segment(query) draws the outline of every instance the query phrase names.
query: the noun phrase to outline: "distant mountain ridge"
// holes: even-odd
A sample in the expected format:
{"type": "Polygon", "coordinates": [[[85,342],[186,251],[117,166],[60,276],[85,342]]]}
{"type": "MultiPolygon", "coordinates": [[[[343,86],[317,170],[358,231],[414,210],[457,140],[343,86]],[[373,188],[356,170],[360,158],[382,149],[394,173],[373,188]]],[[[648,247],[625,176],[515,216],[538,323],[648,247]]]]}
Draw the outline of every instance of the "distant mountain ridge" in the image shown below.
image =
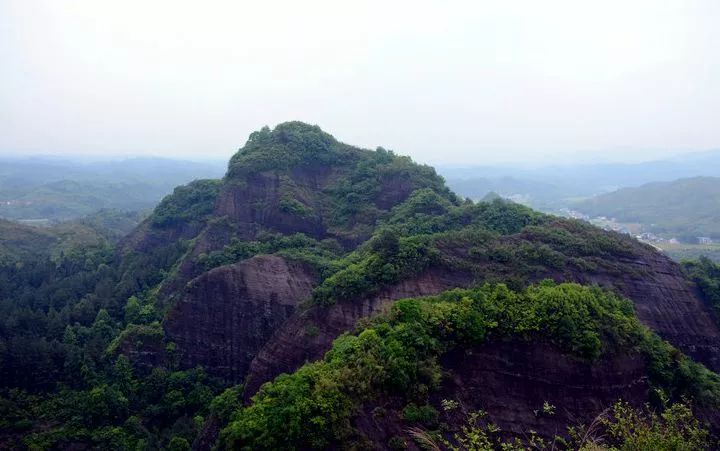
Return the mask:
{"type": "Polygon", "coordinates": [[[695,177],[666,182],[655,182],[632,188],[625,188],[580,202],[575,206],[579,211],[594,216],[604,216],[617,218],[620,222],[636,222],[644,224],[651,232],[674,235],[687,241],[696,241],[696,237],[708,237],[720,239],[720,177],[695,177]]]}
{"type": "Polygon", "coordinates": [[[0,160],[0,217],[11,219],[43,219],[58,221],[73,219],[93,213],[104,208],[112,208],[124,211],[150,210],[176,186],[198,178],[219,177],[224,171],[226,165],[201,163],[159,158],[131,158],[123,160],[87,163],[75,161],[40,158],[0,160]]]}
{"type": "Polygon", "coordinates": [[[545,210],[553,210],[559,207],[567,207],[579,198],[593,196],[626,187],[636,187],[647,183],[701,176],[720,177],[720,149],[675,156],[672,158],[636,163],[556,164],[535,168],[526,168],[503,165],[496,166],[438,167],[439,173],[444,176],[459,195],[479,199],[489,191],[495,191],[504,196],[515,194],[526,195],[531,206],[545,210]]]}

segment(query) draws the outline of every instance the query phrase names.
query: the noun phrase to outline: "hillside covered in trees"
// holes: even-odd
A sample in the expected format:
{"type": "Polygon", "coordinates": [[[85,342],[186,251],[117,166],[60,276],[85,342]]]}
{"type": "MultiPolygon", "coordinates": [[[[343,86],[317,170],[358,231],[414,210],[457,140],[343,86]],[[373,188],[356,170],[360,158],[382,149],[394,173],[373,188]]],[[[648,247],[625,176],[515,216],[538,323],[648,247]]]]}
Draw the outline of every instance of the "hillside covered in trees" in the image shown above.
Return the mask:
{"type": "Polygon", "coordinates": [[[633,188],[624,188],[617,191],[593,197],[577,205],[577,209],[591,216],[603,216],[616,218],[618,221],[640,223],[648,231],[671,237],[676,237],[682,241],[697,243],[697,237],[708,237],[720,240],[720,177],[696,177],[667,182],[656,182],[633,188]]]}
{"type": "Polygon", "coordinates": [[[175,188],[134,231],[121,239],[74,240],[55,231],[1,223],[0,296],[0,447],[40,449],[571,449],[713,449],[720,426],[720,325],[716,311],[717,268],[707,261],[683,267],[628,236],[600,230],[585,223],[549,216],[498,198],[476,203],[456,196],[433,169],[382,148],[371,151],[343,144],[317,126],[291,122],[256,131],[231,159],[224,178],[199,180],[175,188]]]}

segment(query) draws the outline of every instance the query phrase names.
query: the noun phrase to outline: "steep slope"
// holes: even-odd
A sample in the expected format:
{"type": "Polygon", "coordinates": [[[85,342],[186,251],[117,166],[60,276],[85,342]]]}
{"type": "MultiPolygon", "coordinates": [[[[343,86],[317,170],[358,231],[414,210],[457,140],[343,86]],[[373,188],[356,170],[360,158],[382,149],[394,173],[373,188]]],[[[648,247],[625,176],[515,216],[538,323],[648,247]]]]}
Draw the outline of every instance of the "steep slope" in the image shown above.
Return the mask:
{"type": "Polygon", "coordinates": [[[244,241],[254,241],[270,233],[292,234],[300,233],[317,240],[332,239],[349,251],[370,236],[378,219],[396,204],[403,201],[416,189],[429,188],[455,202],[455,198],[432,168],[415,164],[408,157],[400,157],[381,148],[376,151],[363,150],[339,142],[318,127],[296,122],[289,122],[253,133],[244,147],[231,159],[227,174],[222,181],[198,181],[180,188],[163,200],[151,217],[124,243],[123,252],[127,254],[165,253],[180,240],[193,240],[184,247],[187,256],[179,262],[177,255],[172,262],[180,265],[177,280],[167,281],[164,295],[170,297],[188,281],[206,270],[196,261],[203,255],[219,252],[235,238],[244,241]]]}
{"type": "MultiPolygon", "coordinates": [[[[150,292],[168,313],[163,323],[168,341],[177,342],[182,363],[210,363],[200,357],[207,347],[223,352],[238,341],[229,327],[218,327],[213,316],[192,316],[206,308],[207,296],[189,287],[208,282],[207,271],[266,253],[276,254],[286,262],[301,261],[308,266],[300,279],[311,280],[317,305],[297,310],[303,299],[286,299],[289,306],[280,317],[267,308],[260,317],[271,326],[247,349],[232,352],[243,353],[241,371],[228,371],[228,363],[208,365],[208,372],[238,383],[249,374],[247,395],[252,394],[261,383],[284,371],[292,371],[306,360],[320,358],[336,335],[353,327],[357,320],[385,309],[394,299],[435,293],[459,286],[465,287],[486,281],[509,281],[518,287],[545,278],[599,284],[613,289],[635,301],[639,319],[692,356],[717,369],[720,333],[708,310],[675,264],[638,242],[574,222],[555,219],[503,201],[461,205],[432,170],[381,149],[371,152],[342,144],[318,128],[300,123],[288,123],[253,133],[245,146],[233,158],[223,181],[201,181],[176,189],[124,244],[126,282],[142,289],[161,285],[150,292]],[[412,257],[417,250],[390,259],[394,269],[367,266],[382,261],[366,242],[378,225],[402,237],[416,236],[414,246],[428,250],[427,258],[412,257]],[[364,271],[377,271],[375,278],[361,274],[362,285],[343,287],[364,271]],[[194,342],[191,336],[208,338],[194,342]]],[[[273,299],[273,288],[265,283],[261,292],[251,296],[234,290],[213,296],[213,308],[229,319],[239,310],[258,311],[254,299],[273,299]]],[[[230,270],[214,271],[215,283],[238,274],[230,270]]],[[[368,243],[381,241],[383,232],[379,230],[368,243]]]]}
{"type": "MultiPolygon", "coordinates": [[[[633,301],[639,319],[665,339],[716,371],[720,369],[720,332],[712,311],[686,279],[679,266],[655,251],[629,237],[600,231],[590,226],[567,220],[553,219],[541,225],[523,227],[522,231],[508,235],[484,236],[467,229],[431,236],[432,246],[438,255],[429,267],[375,293],[341,297],[330,305],[317,305],[293,315],[260,352],[251,365],[246,386],[246,397],[252,396],[262,383],[284,372],[292,371],[304,362],[318,359],[328,350],[333,339],[342,332],[352,330],[358,320],[386,310],[398,298],[435,294],[456,287],[467,287],[488,281],[507,281],[518,288],[545,278],[599,285],[620,293],[633,301]],[[309,337],[306,330],[316,331],[309,337]]],[[[498,203],[508,217],[512,214],[507,204],[498,203]]]]}
{"type": "Polygon", "coordinates": [[[197,447],[214,445],[221,427],[229,426],[221,440],[247,447],[340,447],[341,443],[395,447],[409,441],[407,427],[431,428],[439,418],[456,430],[464,419],[456,413],[437,413],[447,399],[472,409],[485,408],[511,437],[531,427],[547,438],[574,418],[584,421],[621,396],[637,406],[655,400],[655,389],[663,389],[674,402],[686,395],[696,400],[696,414],[717,425],[703,400],[716,399],[716,376],[684,356],[682,352],[718,370],[718,327],[711,305],[715,274],[694,275],[706,297],[690,283],[677,265],[632,238],[603,231],[583,223],[551,217],[500,199],[476,203],[458,199],[432,170],[383,149],[368,151],[342,144],[313,125],[288,123],[254,133],[233,159],[223,180],[199,180],[175,189],[140,226],[114,249],[104,244],[54,261],[47,256],[74,235],[59,235],[43,249],[43,264],[34,268],[12,260],[2,267],[3,306],[11,313],[0,325],[0,364],[6,384],[0,394],[0,442],[43,448],[182,448],[197,438],[197,447]],[[539,287],[524,289],[544,279],[600,285],[610,291],[544,282],[539,287]],[[558,405],[555,416],[539,415],[545,401],[558,405]],[[264,442],[261,437],[285,440],[296,433],[298,442],[264,442]],[[230,425],[232,411],[249,422],[230,425]],[[301,404],[286,403],[288,395],[297,396],[301,404]],[[211,402],[223,389],[243,382],[211,402]],[[30,397],[14,388],[35,390],[30,397]],[[320,398],[307,397],[307,390],[316,391],[320,398]],[[203,419],[206,433],[197,436],[203,419]]]}
{"type": "MultiPolygon", "coordinates": [[[[198,181],[178,189],[163,200],[153,214],[123,242],[123,286],[128,290],[146,290],[168,313],[163,323],[167,340],[177,343],[180,361],[190,366],[199,363],[207,364],[208,372],[232,382],[241,382],[256,351],[301,301],[310,298],[310,290],[289,294],[275,289],[275,285],[287,276],[293,284],[296,276],[315,285],[325,264],[345,254],[370,237],[378,220],[417,189],[428,189],[452,204],[458,202],[432,168],[415,164],[408,157],[399,157],[383,149],[369,151],[342,144],[315,126],[292,122],[252,133],[246,145],[231,159],[225,179],[198,181]],[[261,281],[258,286],[238,288],[232,280],[226,284],[235,288],[214,294],[210,300],[201,290],[187,288],[246,276],[245,271],[236,272],[231,265],[262,253],[276,253],[282,255],[274,260],[280,266],[297,267],[293,261],[306,264],[298,274],[281,272],[277,279],[261,281]],[[240,340],[235,336],[243,327],[231,321],[216,323],[217,317],[197,313],[207,310],[208,302],[224,317],[238,319],[232,312],[256,312],[259,316],[251,321],[265,323],[262,335],[248,337],[254,344],[240,340]],[[246,363],[218,363],[203,356],[208,347],[226,358],[235,357],[246,363]],[[286,306],[276,311],[271,304],[282,302],[286,306]],[[188,337],[202,337],[205,341],[197,342],[188,337]]],[[[241,264],[245,269],[261,261],[256,259],[241,264]]]]}
{"type": "Polygon", "coordinates": [[[432,298],[399,300],[387,314],[379,316],[354,333],[339,337],[324,358],[264,386],[247,407],[237,409],[221,438],[221,447],[239,449],[351,449],[355,448],[394,449],[398,441],[413,444],[409,426],[422,426],[447,434],[462,427],[463,414],[483,409],[506,437],[527,440],[531,434],[545,439],[567,434],[565,427],[586,424],[620,397],[638,407],[653,400],[653,393],[660,389],[672,400],[685,396],[697,399],[699,414],[717,425],[717,407],[720,400],[720,377],[681,355],[641,325],[633,316],[631,303],[606,292],[577,285],[546,283],[516,293],[501,285],[471,290],[452,290],[432,298]],[[438,429],[440,419],[446,424],[438,429]]]}
{"type": "MultiPolygon", "coordinates": [[[[720,331],[711,310],[675,263],[632,238],[603,231],[583,223],[542,215],[522,206],[500,200],[476,203],[459,201],[432,170],[383,149],[368,151],[342,144],[318,128],[300,123],[288,123],[254,133],[231,161],[224,179],[199,181],[176,189],[139,228],[122,242],[121,289],[141,291],[141,300],[163,314],[162,328],[149,331],[167,344],[137,350],[139,340],[129,330],[115,348],[133,358],[139,371],[156,363],[172,361],[187,369],[202,365],[209,375],[220,378],[225,385],[244,383],[245,402],[267,381],[323,357],[336,337],[377,315],[389,311],[398,299],[437,294],[451,289],[500,282],[519,290],[545,278],[599,285],[631,299],[639,320],[682,351],[715,370],[720,369],[720,331]]],[[[647,368],[617,357],[592,364],[575,362],[556,349],[519,345],[508,362],[483,346],[475,351],[497,361],[493,371],[501,372],[518,367],[518,382],[529,385],[527,397],[538,397],[556,383],[583,375],[591,380],[587,396],[577,402],[577,407],[606,404],[614,394],[643,392],[632,398],[643,404],[648,388],[638,381],[647,368]],[[534,371],[552,371],[541,366],[541,356],[551,356],[563,365],[547,384],[529,382],[534,371]],[[600,388],[606,382],[618,391],[600,388]]],[[[479,376],[461,365],[456,370],[471,392],[479,376]]],[[[556,395],[566,401],[575,396],[568,391],[556,395]]],[[[498,386],[495,403],[507,394],[498,386]]],[[[524,427],[533,423],[518,413],[524,427]]],[[[214,443],[211,435],[203,443],[214,443]]]]}
{"type": "Polygon", "coordinates": [[[176,303],[165,319],[165,332],[182,351],[180,363],[186,367],[201,365],[212,370],[213,374],[230,381],[239,381],[246,375],[251,359],[277,328],[292,315],[298,305],[310,297],[315,280],[312,268],[302,263],[289,262],[278,256],[265,255],[253,257],[242,262],[214,269],[193,280],[186,297],[176,303]]]}

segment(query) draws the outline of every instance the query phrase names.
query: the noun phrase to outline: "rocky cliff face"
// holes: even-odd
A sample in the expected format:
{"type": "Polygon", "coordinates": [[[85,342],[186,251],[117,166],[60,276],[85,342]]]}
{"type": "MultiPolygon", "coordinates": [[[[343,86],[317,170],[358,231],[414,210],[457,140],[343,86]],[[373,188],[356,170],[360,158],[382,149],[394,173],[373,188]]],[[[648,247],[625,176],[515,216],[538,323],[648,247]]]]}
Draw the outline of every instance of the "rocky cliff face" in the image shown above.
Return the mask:
{"type": "MultiPolygon", "coordinates": [[[[248,175],[242,183],[228,184],[219,197],[216,214],[220,216],[226,216],[246,229],[251,229],[253,224],[261,224],[266,228],[287,234],[302,233],[317,239],[326,238],[327,228],[321,213],[323,207],[321,194],[333,177],[335,170],[328,166],[315,165],[291,170],[286,173],[274,172],[257,173],[248,175]],[[298,208],[307,208],[307,214],[301,215],[290,213],[283,205],[284,196],[292,196],[292,200],[299,203],[298,208]]],[[[254,238],[249,235],[246,239],[254,238]]]]}
{"type": "Polygon", "coordinates": [[[378,314],[386,310],[397,299],[436,294],[451,288],[469,285],[472,280],[471,274],[438,269],[432,269],[418,277],[404,281],[397,285],[386,289],[374,296],[345,301],[326,307],[315,307],[297,312],[288,319],[262,348],[251,364],[246,382],[245,394],[247,399],[265,382],[271,380],[281,373],[293,371],[306,362],[320,359],[331,345],[333,340],[343,333],[353,329],[358,320],[378,314]]]}
{"type": "Polygon", "coordinates": [[[615,289],[634,302],[636,313],[640,321],[659,334],[662,338],[714,371],[720,371],[720,330],[714,318],[714,313],[694,287],[685,278],[678,264],[657,252],[648,252],[634,260],[619,260],[627,265],[642,270],[642,276],[633,275],[626,273],[619,275],[584,273],[574,274],[573,280],[586,284],[594,284],[615,289]]]}
{"type": "Polygon", "coordinates": [[[340,143],[313,125],[290,123],[253,134],[244,148],[233,157],[228,173],[222,181],[202,181],[179,188],[164,200],[153,215],[120,245],[127,262],[124,276],[135,289],[148,288],[159,282],[158,302],[170,310],[162,324],[168,340],[175,343],[185,366],[205,365],[210,373],[241,383],[256,352],[302,301],[309,299],[314,277],[310,269],[275,257],[262,257],[208,271],[198,261],[201,256],[220,252],[234,240],[253,241],[263,234],[302,234],[317,240],[332,239],[348,252],[370,237],[379,217],[419,188],[429,188],[454,199],[434,170],[383,150],[373,152],[340,143]]]}
{"type": "Polygon", "coordinates": [[[212,374],[232,383],[242,382],[251,361],[277,328],[293,314],[299,303],[309,298],[314,282],[314,275],[310,268],[300,264],[288,262],[278,256],[259,256],[236,264],[215,269],[191,281],[187,294],[174,305],[164,321],[165,332],[168,340],[176,343],[181,365],[186,367],[203,366],[212,374]]]}
{"type": "MultiPolygon", "coordinates": [[[[446,376],[439,391],[431,396],[430,403],[438,408],[441,418],[453,430],[459,430],[466,420],[469,412],[481,410],[487,412],[489,421],[498,426],[506,437],[526,437],[532,430],[548,440],[557,435],[567,435],[566,426],[589,425],[596,416],[621,399],[636,407],[642,407],[648,400],[649,388],[644,360],[635,355],[606,356],[595,362],[587,362],[565,353],[551,344],[539,342],[509,341],[488,343],[474,349],[454,351],[444,356],[442,363],[446,376]],[[440,406],[443,399],[456,401],[460,405],[452,411],[444,412],[440,406]],[[542,411],[545,403],[555,408],[553,413],[542,411]]],[[[402,410],[407,401],[386,397],[363,407],[363,411],[356,417],[354,426],[371,440],[375,449],[391,449],[387,443],[394,437],[403,437],[411,449],[418,449],[407,431],[407,423],[402,420],[402,410]]]]}
{"type": "MultiPolygon", "coordinates": [[[[699,295],[685,278],[677,264],[660,254],[638,245],[632,249],[633,258],[606,256],[606,265],[597,265],[592,271],[569,267],[562,271],[545,268],[534,273],[530,281],[552,278],[559,282],[566,281],[599,285],[618,292],[634,302],[638,318],[662,337],[689,355],[716,371],[720,370],[720,329],[714,320],[712,309],[702,301],[699,295]]],[[[512,274],[512,269],[502,264],[494,263],[490,265],[476,265],[473,272],[438,267],[370,297],[344,300],[327,307],[317,306],[292,316],[262,348],[250,366],[246,387],[246,401],[265,382],[284,372],[293,371],[305,362],[320,359],[329,348],[333,339],[343,332],[351,330],[359,319],[379,313],[396,299],[434,294],[457,287],[466,287],[483,282],[493,275],[512,274]],[[318,331],[313,337],[304,332],[309,329],[318,331]]]]}
{"type": "Polygon", "coordinates": [[[247,143],[231,160],[228,172],[222,180],[201,180],[176,189],[173,194],[164,199],[153,214],[121,243],[120,248],[124,258],[137,264],[125,264],[126,277],[136,288],[147,288],[158,282],[157,274],[138,276],[147,267],[156,267],[172,274],[162,281],[160,293],[163,303],[170,305],[181,297],[186,283],[206,270],[197,261],[201,255],[221,251],[235,239],[252,241],[264,234],[303,234],[316,240],[331,239],[337,241],[346,251],[350,251],[369,238],[381,216],[406,199],[417,189],[430,189],[449,199],[456,199],[432,168],[415,164],[407,157],[400,157],[383,149],[374,152],[342,144],[315,126],[299,123],[284,123],[272,130],[265,129],[252,134],[247,143]]]}
{"type": "MultiPolygon", "coordinates": [[[[490,208],[479,213],[464,209],[434,172],[385,151],[369,152],[341,144],[310,126],[290,124],[278,131],[259,131],[233,159],[227,176],[208,196],[209,183],[185,195],[203,200],[204,205],[173,198],[163,223],[151,218],[125,240],[123,253],[151,256],[128,265],[127,278],[152,265],[173,274],[160,282],[159,303],[169,310],[162,324],[166,340],[174,343],[182,367],[201,367],[230,384],[245,383],[245,400],[280,373],[293,371],[306,362],[321,358],[337,336],[354,328],[357,322],[386,310],[397,299],[435,294],[457,287],[470,287],[487,281],[526,284],[548,278],[597,285],[614,290],[633,301],[639,319],[672,344],[717,372],[720,368],[720,329],[713,313],[683,275],[678,265],[645,245],[576,223],[544,217],[540,222],[523,221],[522,212],[490,208]],[[301,233],[316,240],[336,240],[347,254],[369,238],[380,222],[420,187],[441,199],[443,208],[436,209],[430,197],[402,204],[416,216],[397,216],[393,225],[402,228],[407,221],[417,220],[418,235],[483,225],[485,233],[442,237],[436,247],[440,257],[427,269],[368,294],[350,296],[328,306],[309,305],[314,288],[321,282],[313,267],[275,255],[261,255],[206,271],[199,257],[222,250],[235,239],[252,242],[268,232],[286,235],[301,233]],[[526,227],[541,222],[543,227],[526,227]]],[[[488,410],[496,423],[514,433],[517,425],[551,435],[557,427],[587,418],[621,397],[641,403],[647,398],[643,366],[630,355],[588,364],[574,359],[545,344],[493,343],[462,356],[448,355],[446,363],[453,373],[438,396],[459,396],[466,405],[488,410]],[[546,400],[567,410],[553,418],[539,417],[532,412],[546,400]]],[[[358,427],[380,443],[401,432],[397,418],[388,418],[385,425],[371,423],[370,415],[358,419],[358,427]]],[[[138,278],[137,286],[156,286],[157,273],[138,278]]],[[[204,443],[214,443],[213,437],[204,437],[204,443]]]]}

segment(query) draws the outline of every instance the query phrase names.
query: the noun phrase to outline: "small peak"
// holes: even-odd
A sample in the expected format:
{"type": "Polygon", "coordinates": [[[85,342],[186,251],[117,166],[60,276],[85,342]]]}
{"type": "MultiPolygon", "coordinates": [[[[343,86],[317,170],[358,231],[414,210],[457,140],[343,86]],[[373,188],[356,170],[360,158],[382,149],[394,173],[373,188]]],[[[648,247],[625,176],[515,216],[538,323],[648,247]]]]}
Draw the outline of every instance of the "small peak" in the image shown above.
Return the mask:
{"type": "Polygon", "coordinates": [[[318,125],[314,125],[299,121],[289,121],[278,124],[272,129],[267,126],[251,134],[246,145],[261,142],[271,142],[283,144],[312,145],[321,145],[328,147],[337,142],[333,136],[323,131],[318,125]]]}
{"type": "Polygon", "coordinates": [[[481,200],[481,202],[491,202],[497,200],[505,200],[503,197],[494,191],[489,191],[481,200]]]}
{"type": "Polygon", "coordinates": [[[228,175],[233,176],[252,171],[286,168],[299,164],[314,162],[334,163],[342,159],[340,153],[343,146],[330,134],[323,131],[319,126],[297,121],[292,121],[279,124],[272,129],[267,126],[251,134],[246,144],[231,158],[228,175]]]}

